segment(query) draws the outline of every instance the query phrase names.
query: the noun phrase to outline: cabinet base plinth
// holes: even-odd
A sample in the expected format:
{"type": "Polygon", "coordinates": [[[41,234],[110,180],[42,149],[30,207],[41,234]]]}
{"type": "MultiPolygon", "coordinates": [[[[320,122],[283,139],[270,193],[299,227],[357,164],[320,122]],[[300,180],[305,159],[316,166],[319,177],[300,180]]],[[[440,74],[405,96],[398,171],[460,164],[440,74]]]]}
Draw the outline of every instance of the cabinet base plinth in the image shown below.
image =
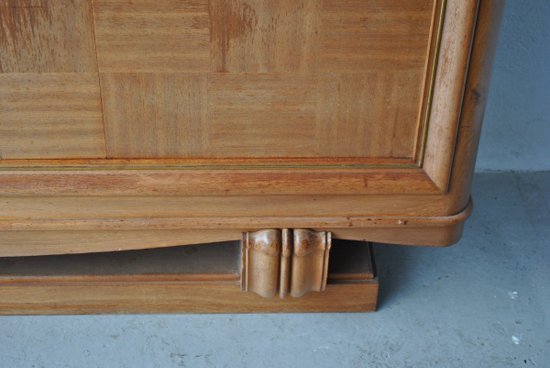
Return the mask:
{"type": "Polygon", "coordinates": [[[326,289],[321,292],[311,292],[301,297],[269,298],[241,291],[240,266],[239,261],[241,254],[240,244],[236,242],[127,252],[31,257],[0,258],[0,314],[7,315],[46,314],[106,314],[129,313],[253,313],[276,312],[363,312],[375,310],[378,292],[378,282],[374,270],[371,244],[346,241],[333,241],[326,289]]]}

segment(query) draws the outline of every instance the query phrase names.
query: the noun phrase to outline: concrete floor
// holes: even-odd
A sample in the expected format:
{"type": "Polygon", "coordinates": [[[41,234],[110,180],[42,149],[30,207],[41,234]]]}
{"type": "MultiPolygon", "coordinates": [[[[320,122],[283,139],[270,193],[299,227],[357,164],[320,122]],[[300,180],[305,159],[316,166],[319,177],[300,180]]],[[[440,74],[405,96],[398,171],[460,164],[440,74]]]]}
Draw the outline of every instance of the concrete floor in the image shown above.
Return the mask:
{"type": "Polygon", "coordinates": [[[465,230],[464,238],[458,245],[448,248],[415,248],[377,245],[376,251],[381,283],[380,311],[368,314],[250,315],[194,315],[35,317],[0,317],[0,367],[279,367],[284,365],[299,367],[550,367],[550,173],[511,173],[477,174],[474,185],[475,211],[465,230]]]}

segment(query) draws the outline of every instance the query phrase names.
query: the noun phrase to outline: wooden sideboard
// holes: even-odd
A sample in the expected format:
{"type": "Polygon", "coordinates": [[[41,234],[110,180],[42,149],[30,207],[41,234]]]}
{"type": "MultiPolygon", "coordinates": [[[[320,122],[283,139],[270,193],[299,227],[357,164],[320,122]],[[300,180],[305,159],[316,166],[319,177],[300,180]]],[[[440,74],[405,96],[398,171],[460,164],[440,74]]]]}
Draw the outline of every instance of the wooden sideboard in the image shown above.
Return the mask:
{"type": "MultiPolygon", "coordinates": [[[[46,257],[157,248],[241,240],[239,277],[195,279],[204,286],[188,291],[192,300],[171,308],[116,308],[116,292],[108,288],[121,281],[98,275],[107,288],[97,298],[111,301],[85,308],[74,299],[49,303],[74,306],[64,312],[138,311],[371,310],[375,304],[322,306],[325,299],[339,300],[363,290],[352,277],[334,276],[329,267],[332,239],[412,245],[446,246],[457,242],[472,208],[470,189],[502,0],[479,0],[0,0],[0,266],[9,259],[26,265],[25,257],[46,257]],[[205,293],[213,300],[230,292],[232,305],[208,307],[196,301],[205,293]],[[280,295],[285,301],[253,299],[239,287],[269,297],[280,295]],[[218,289],[224,281],[237,292],[218,289]]],[[[14,289],[13,282],[26,277],[0,272],[0,296],[14,303],[0,302],[0,313],[39,312],[46,299],[28,297],[23,286],[14,289]]],[[[60,295],[72,289],[60,287],[68,275],[51,278],[35,273],[34,286],[50,282],[60,295]]],[[[76,291],[92,281],[81,275],[71,278],[76,291]]],[[[373,285],[373,264],[362,274],[364,284],[373,285]]],[[[166,288],[166,278],[145,281],[166,288]]],[[[143,290],[134,277],[128,286],[143,290]]],[[[150,301],[160,298],[151,287],[150,301]]],[[[43,311],[56,313],[51,305],[43,311]]]]}

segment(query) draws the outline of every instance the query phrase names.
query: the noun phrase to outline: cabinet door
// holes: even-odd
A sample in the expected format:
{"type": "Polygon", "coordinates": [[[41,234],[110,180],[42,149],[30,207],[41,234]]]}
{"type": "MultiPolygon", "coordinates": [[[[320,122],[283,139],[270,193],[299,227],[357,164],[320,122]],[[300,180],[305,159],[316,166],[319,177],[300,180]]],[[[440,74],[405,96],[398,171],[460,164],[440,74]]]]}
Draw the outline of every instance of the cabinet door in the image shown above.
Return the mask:
{"type": "Polygon", "coordinates": [[[365,159],[384,158],[401,163],[414,160],[418,133],[424,124],[418,120],[435,0],[386,1],[338,0],[208,0],[142,0],[131,2],[116,0],[72,1],[68,7],[56,1],[2,1],[4,38],[2,45],[3,103],[2,142],[4,158],[68,158],[72,157],[143,158],[237,157],[241,158],[310,157],[355,157],[365,159]]]}
{"type": "Polygon", "coordinates": [[[474,0],[141,0],[75,0],[65,3],[46,0],[0,0],[1,17],[0,60],[0,163],[1,169],[58,167],[91,170],[97,188],[101,188],[101,175],[124,177],[136,185],[114,186],[104,183],[104,194],[131,193],[202,194],[301,194],[432,193],[446,191],[478,2],[474,0]],[[168,170],[153,181],[141,180],[135,169],[168,170]]]}

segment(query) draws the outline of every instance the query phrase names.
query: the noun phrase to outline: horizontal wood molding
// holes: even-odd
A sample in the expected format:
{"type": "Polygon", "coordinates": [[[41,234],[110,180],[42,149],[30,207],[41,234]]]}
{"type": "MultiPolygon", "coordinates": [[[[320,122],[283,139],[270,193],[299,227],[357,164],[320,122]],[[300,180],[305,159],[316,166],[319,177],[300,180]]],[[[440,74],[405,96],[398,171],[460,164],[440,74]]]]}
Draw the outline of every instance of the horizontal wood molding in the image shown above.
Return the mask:
{"type": "Polygon", "coordinates": [[[464,223],[471,213],[472,207],[471,202],[468,207],[456,215],[448,216],[429,216],[313,217],[224,217],[154,218],[150,217],[138,218],[80,218],[68,219],[36,218],[1,218],[0,223],[0,257],[54,254],[99,252],[103,251],[155,248],[242,239],[242,231],[254,231],[268,228],[273,229],[296,227],[312,229],[318,231],[330,231],[335,239],[359,240],[408,245],[430,245],[439,246],[454,244],[460,237],[464,223]]]}
{"type": "Polygon", "coordinates": [[[0,171],[0,185],[3,195],[33,196],[46,195],[93,195],[97,196],[136,195],[158,196],[169,195],[265,195],[337,194],[416,193],[437,193],[438,189],[421,169],[365,170],[328,169],[274,170],[236,170],[159,170],[57,171],[0,171]]]}
{"type": "MultiPolygon", "coordinates": [[[[239,240],[242,235],[241,229],[217,230],[174,230],[102,231],[97,230],[89,231],[12,231],[0,232],[0,257],[32,256],[99,252],[108,252],[124,250],[159,248],[187,245],[194,245],[214,242],[239,240]]],[[[460,238],[463,228],[463,223],[454,225],[435,227],[416,227],[410,226],[379,228],[323,228],[317,230],[330,231],[336,239],[368,241],[380,243],[397,244],[413,246],[448,246],[457,242],[460,238]]]]}
{"type": "Polygon", "coordinates": [[[148,230],[205,229],[236,229],[289,228],[298,224],[302,228],[361,228],[384,227],[441,227],[457,225],[463,222],[470,216],[473,206],[471,202],[464,210],[456,214],[445,216],[366,216],[326,217],[309,216],[299,217],[252,217],[244,216],[222,217],[151,217],[133,218],[129,217],[60,219],[48,218],[42,219],[38,218],[0,219],[0,231],[49,230],[77,230],[81,231],[92,230],[148,230]]]}

